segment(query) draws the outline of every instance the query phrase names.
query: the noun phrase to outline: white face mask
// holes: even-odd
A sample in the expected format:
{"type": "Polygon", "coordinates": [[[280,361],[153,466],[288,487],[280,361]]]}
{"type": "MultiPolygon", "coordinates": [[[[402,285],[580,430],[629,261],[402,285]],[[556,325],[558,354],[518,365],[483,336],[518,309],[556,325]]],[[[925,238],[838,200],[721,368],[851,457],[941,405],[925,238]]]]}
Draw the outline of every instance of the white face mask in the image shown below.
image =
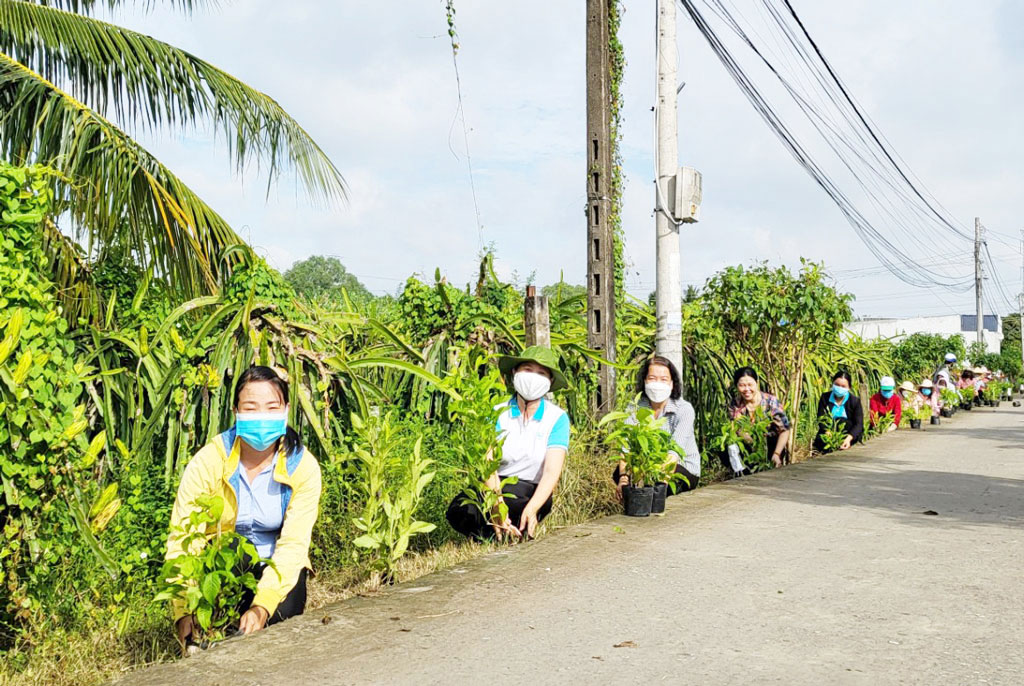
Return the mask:
{"type": "Polygon", "coordinates": [[[646,382],[644,387],[647,398],[653,403],[661,403],[665,401],[670,397],[673,385],[661,382],[646,382]]]}
{"type": "Polygon", "coordinates": [[[513,385],[518,395],[526,401],[534,401],[544,396],[550,389],[552,381],[542,374],[534,372],[516,372],[513,378],[513,385]]]}

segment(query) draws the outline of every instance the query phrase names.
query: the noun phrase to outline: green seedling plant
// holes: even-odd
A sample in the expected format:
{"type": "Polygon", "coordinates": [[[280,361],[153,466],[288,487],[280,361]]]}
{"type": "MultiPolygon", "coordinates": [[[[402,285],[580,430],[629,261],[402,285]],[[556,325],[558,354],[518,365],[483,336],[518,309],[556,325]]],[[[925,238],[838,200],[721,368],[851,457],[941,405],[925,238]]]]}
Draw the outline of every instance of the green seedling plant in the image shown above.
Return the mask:
{"type": "Polygon", "coordinates": [[[240,607],[244,594],[257,588],[258,580],[252,572],[260,563],[268,565],[266,573],[276,573],[276,568],[271,560],[260,558],[255,546],[242,536],[232,531],[221,531],[220,523],[225,501],[219,496],[202,496],[194,502],[195,508],[184,525],[172,528],[172,535],[181,535],[182,554],[165,562],[161,572],[155,602],[169,601],[181,603],[186,614],[194,617],[193,639],[202,644],[223,640],[231,626],[237,623],[241,615],[247,608],[240,607]],[[215,532],[212,537],[206,532],[215,527],[215,532]]]}
{"type": "Polygon", "coordinates": [[[768,454],[767,433],[772,423],[771,418],[764,412],[763,408],[759,407],[751,414],[742,414],[734,420],[726,421],[721,428],[717,443],[720,450],[726,451],[729,445],[737,445],[744,462],[752,473],[763,471],[772,467],[772,463],[768,454]]]}
{"type": "Polygon", "coordinates": [[[911,409],[911,419],[923,421],[928,421],[931,417],[933,413],[932,405],[925,403],[917,407],[911,409]]]}
{"type": "Polygon", "coordinates": [[[830,416],[823,416],[819,418],[819,424],[822,429],[822,436],[825,452],[833,452],[839,450],[845,441],[847,434],[842,423],[838,418],[834,418],[830,416]]]}
{"type": "Polygon", "coordinates": [[[675,472],[675,462],[668,456],[672,451],[682,459],[686,453],[664,428],[666,421],[664,417],[657,418],[653,410],[646,407],[639,407],[639,394],[634,401],[632,410],[611,412],[600,420],[598,427],[611,425],[611,429],[605,440],[616,452],[611,459],[617,461],[621,459],[625,462],[633,484],[637,486],[651,485],[664,482],[675,492],[680,481],[689,482],[684,476],[675,472]]]}
{"type": "Polygon", "coordinates": [[[385,583],[393,583],[398,562],[407,552],[412,537],[434,531],[436,524],[418,520],[415,516],[421,504],[424,490],[436,476],[431,468],[433,461],[422,456],[422,437],[417,437],[411,451],[407,451],[407,441],[397,438],[393,414],[389,413],[382,416],[363,419],[353,413],[351,420],[356,439],[354,449],[358,475],[357,488],[364,503],[362,515],[352,521],[362,534],[353,541],[358,557],[364,558],[369,569],[379,573],[385,583]]]}
{"type": "Polygon", "coordinates": [[[960,403],[960,398],[955,390],[947,388],[940,389],[940,398],[944,407],[952,407],[960,403]]]}
{"type": "Polygon", "coordinates": [[[890,427],[894,424],[895,419],[892,411],[875,415],[875,421],[874,425],[869,427],[866,434],[871,438],[883,435],[888,432],[890,427]]]}
{"type": "Polygon", "coordinates": [[[447,405],[447,419],[452,429],[452,449],[464,484],[461,493],[461,503],[474,506],[498,525],[508,520],[508,507],[504,500],[506,487],[518,482],[518,477],[509,477],[501,480],[497,491],[489,485],[500,466],[504,439],[496,430],[498,420],[506,407],[502,400],[508,397],[506,386],[499,373],[488,361],[483,351],[473,347],[443,382],[453,391],[452,398],[447,405]]]}

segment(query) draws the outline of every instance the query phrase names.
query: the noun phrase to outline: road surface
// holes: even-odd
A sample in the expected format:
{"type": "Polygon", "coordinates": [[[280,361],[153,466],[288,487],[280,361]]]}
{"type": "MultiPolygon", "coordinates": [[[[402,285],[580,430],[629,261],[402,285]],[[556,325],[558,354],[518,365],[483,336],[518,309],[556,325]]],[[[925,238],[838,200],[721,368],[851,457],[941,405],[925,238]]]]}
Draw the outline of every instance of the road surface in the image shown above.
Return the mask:
{"type": "Polygon", "coordinates": [[[232,640],[198,657],[134,673],[121,683],[147,686],[401,684],[999,684],[1024,684],[1024,409],[1003,406],[959,414],[939,427],[899,432],[846,453],[672,497],[666,517],[637,520],[617,516],[557,532],[540,540],[405,584],[372,598],[358,598],[290,621],[249,638],[232,640]]]}

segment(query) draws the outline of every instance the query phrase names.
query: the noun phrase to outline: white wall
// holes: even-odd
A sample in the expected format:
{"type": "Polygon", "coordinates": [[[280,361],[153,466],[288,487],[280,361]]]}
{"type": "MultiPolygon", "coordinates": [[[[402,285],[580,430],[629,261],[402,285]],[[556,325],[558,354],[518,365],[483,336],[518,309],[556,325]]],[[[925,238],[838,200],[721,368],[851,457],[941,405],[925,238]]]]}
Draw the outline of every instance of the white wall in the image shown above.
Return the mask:
{"type": "MultiPolygon", "coordinates": [[[[960,330],[961,315],[947,315],[945,316],[919,317],[896,319],[871,319],[852,322],[847,325],[848,330],[866,339],[891,338],[899,340],[915,333],[935,334],[945,336],[962,334],[967,347],[977,339],[974,331],[966,332],[960,330]]],[[[1003,339],[1001,318],[998,318],[998,331],[993,332],[986,329],[983,333],[987,352],[999,353],[1002,339],[1003,339]]]]}

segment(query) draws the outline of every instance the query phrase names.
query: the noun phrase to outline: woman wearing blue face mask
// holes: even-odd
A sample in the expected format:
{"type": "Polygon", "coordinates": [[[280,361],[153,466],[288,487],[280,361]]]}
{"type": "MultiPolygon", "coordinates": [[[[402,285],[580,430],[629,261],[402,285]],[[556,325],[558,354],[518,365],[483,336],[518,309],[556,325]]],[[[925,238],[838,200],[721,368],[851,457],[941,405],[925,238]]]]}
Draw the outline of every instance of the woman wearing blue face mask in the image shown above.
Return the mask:
{"type": "Polygon", "coordinates": [[[902,415],[902,402],[900,397],[895,391],[895,382],[892,376],[883,376],[880,381],[880,391],[872,396],[869,403],[870,422],[872,427],[876,426],[884,415],[890,415],[892,419],[887,431],[894,431],[899,426],[902,415]]]}
{"type": "MultiPolygon", "coordinates": [[[[320,470],[315,458],[303,447],[299,435],[288,426],[288,384],[270,367],[257,366],[247,369],[238,380],[235,391],[235,424],[200,450],[187,465],[181,479],[171,517],[172,532],[167,543],[168,560],[182,554],[180,527],[187,522],[200,496],[219,495],[225,503],[221,519],[206,532],[212,537],[218,530],[234,530],[254,545],[260,557],[272,560],[277,570],[260,565],[246,567],[259,579],[255,593],[249,593],[242,599],[239,631],[248,634],[303,612],[306,600],[306,575],[310,565],[308,553],[321,492],[320,470]]],[[[179,641],[185,646],[189,644],[194,622],[179,603],[172,606],[179,641]]]]}
{"type": "Polygon", "coordinates": [[[942,406],[940,395],[931,379],[924,379],[918,386],[918,392],[916,397],[913,402],[915,408],[920,408],[926,406],[930,406],[932,412],[932,416],[939,416],[942,406]]]}
{"type": "MultiPolygon", "coordinates": [[[[861,439],[864,428],[863,413],[861,401],[851,390],[852,380],[848,372],[840,371],[834,375],[832,388],[820,397],[817,410],[817,416],[829,422],[837,422],[840,428],[846,435],[839,449],[846,450],[861,439]]],[[[824,451],[824,429],[819,421],[819,428],[814,444],[815,450],[824,451]]]]}

